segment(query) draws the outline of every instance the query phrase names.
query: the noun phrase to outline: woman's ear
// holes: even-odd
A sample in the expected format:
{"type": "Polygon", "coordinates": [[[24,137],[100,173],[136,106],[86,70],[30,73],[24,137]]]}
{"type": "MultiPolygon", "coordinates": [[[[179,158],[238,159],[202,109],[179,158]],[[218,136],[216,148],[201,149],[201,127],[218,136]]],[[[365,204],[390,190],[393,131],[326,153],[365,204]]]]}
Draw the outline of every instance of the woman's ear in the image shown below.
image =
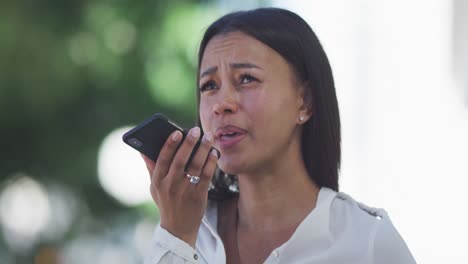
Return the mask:
{"type": "Polygon", "coordinates": [[[302,124],[308,121],[312,116],[314,112],[314,106],[312,92],[308,84],[304,83],[299,89],[299,105],[298,122],[302,124]]]}

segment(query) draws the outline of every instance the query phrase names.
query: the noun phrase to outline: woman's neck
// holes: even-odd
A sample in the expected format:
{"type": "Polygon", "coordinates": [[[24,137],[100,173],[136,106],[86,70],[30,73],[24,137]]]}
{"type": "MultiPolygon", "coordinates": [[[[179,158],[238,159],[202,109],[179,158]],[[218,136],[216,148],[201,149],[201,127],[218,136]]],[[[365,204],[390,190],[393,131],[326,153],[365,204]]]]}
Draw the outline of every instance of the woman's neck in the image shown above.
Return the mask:
{"type": "Polygon", "coordinates": [[[310,178],[299,154],[297,158],[292,155],[285,155],[290,158],[282,159],[281,162],[272,162],[269,167],[259,172],[258,171],[253,174],[244,174],[238,175],[240,193],[238,203],[238,211],[239,217],[238,228],[245,230],[252,230],[269,232],[269,230],[274,231],[290,228],[299,224],[312,210],[315,206],[319,190],[310,178]]]}

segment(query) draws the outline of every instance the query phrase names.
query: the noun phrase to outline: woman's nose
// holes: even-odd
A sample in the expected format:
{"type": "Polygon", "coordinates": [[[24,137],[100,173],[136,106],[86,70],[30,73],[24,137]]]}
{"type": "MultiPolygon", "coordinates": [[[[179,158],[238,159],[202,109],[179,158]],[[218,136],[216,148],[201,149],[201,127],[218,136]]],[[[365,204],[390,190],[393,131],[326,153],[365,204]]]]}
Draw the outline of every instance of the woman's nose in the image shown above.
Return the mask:
{"type": "Polygon", "coordinates": [[[226,91],[226,88],[224,92],[219,93],[219,96],[217,101],[213,106],[213,112],[217,115],[219,115],[227,113],[235,113],[237,112],[239,108],[239,104],[236,92],[234,91],[226,91]]]}

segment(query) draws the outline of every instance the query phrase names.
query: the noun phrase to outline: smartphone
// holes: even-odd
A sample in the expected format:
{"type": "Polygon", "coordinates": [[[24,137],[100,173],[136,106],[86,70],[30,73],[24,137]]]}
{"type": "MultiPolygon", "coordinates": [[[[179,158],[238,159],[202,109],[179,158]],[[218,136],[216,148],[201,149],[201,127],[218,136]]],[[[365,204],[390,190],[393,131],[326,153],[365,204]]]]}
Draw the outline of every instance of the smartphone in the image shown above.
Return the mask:
{"type": "MultiPolygon", "coordinates": [[[[157,113],[152,116],[124,134],[122,138],[125,143],[143,154],[152,160],[156,162],[159,155],[160,151],[170,135],[177,130],[181,131],[183,135],[184,140],[188,132],[173,122],[169,120],[170,119],[161,113],[157,113]]],[[[202,140],[199,139],[193,150],[191,155],[185,167],[186,171],[202,140]]]]}

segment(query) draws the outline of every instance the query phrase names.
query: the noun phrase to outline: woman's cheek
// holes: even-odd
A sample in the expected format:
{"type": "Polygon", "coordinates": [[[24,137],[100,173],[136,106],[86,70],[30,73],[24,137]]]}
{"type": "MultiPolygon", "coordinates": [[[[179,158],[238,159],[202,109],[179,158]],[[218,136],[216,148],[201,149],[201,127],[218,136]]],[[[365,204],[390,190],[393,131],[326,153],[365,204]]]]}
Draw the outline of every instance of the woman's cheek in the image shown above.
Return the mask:
{"type": "Polygon", "coordinates": [[[263,90],[258,90],[254,91],[250,91],[250,92],[245,94],[242,98],[242,104],[246,111],[250,113],[251,114],[260,114],[267,109],[268,109],[268,94],[263,90]]]}
{"type": "Polygon", "coordinates": [[[207,123],[210,119],[209,115],[211,111],[210,110],[209,104],[205,101],[208,101],[206,100],[201,99],[200,102],[199,108],[199,112],[202,128],[205,132],[210,130],[210,124],[207,123]]]}

